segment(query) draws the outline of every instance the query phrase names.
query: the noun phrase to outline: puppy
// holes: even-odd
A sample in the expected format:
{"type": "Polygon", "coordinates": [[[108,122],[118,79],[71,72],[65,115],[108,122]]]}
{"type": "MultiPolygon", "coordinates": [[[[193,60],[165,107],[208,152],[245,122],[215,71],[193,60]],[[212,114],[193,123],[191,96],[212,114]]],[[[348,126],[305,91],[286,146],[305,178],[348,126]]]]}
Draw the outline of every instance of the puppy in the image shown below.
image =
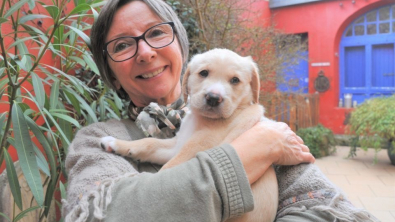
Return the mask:
{"type": "MultiPolygon", "coordinates": [[[[214,49],[205,53],[194,56],[188,65],[187,70],[183,78],[183,91],[184,101],[189,101],[189,111],[182,121],[182,125],[175,138],[169,139],[146,138],[134,141],[123,141],[110,137],[104,137],[101,142],[106,151],[113,151],[118,154],[140,160],[160,164],[165,164],[161,170],[172,167],[195,157],[196,153],[224,143],[230,143],[241,134],[249,129],[259,121],[263,120],[264,109],[259,103],[259,91],[260,87],[258,69],[251,57],[242,57],[232,51],[224,49],[214,49]]],[[[276,178],[273,168],[269,168],[264,175],[256,182],[252,184],[255,206],[254,210],[240,217],[228,221],[246,221],[251,222],[274,221],[278,203],[278,187],[276,178]]]]}

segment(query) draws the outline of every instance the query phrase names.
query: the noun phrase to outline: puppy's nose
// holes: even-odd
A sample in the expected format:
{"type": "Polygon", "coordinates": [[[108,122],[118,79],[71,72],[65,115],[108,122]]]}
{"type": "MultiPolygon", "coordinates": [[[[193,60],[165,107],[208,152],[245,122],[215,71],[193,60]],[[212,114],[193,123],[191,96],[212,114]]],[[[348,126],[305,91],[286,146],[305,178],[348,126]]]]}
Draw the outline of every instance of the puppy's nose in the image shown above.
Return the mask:
{"type": "Polygon", "coordinates": [[[206,96],[205,95],[207,105],[212,106],[210,107],[215,107],[219,105],[222,101],[223,100],[221,96],[219,94],[213,93],[207,93],[206,96]]]}

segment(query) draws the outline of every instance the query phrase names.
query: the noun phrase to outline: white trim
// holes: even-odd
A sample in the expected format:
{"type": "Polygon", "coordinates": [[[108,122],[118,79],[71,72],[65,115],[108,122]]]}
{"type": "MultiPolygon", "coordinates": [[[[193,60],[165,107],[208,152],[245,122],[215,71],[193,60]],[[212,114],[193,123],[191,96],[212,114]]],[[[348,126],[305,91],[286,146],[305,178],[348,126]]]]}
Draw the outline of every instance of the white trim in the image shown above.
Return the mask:
{"type": "Polygon", "coordinates": [[[328,62],[323,62],[319,63],[311,63],[311,66],[314,67],[331,66],[330,65],[330,63],[328,62]]]}

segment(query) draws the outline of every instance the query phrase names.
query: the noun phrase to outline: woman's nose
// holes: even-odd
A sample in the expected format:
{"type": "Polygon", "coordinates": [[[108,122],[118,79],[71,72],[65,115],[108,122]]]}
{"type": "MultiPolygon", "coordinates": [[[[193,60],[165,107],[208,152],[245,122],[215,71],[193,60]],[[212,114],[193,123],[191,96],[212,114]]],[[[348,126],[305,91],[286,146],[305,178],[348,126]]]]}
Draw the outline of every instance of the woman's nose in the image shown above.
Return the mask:
{"type": "Polygon", "coordinates": [[[136,55],[137,62],[142,63],[148,63],[152,61],[156,56],[157,55],[156,50],[147,44],[144,40],[140,40],[139,42],[137,56],[136,55]]]}

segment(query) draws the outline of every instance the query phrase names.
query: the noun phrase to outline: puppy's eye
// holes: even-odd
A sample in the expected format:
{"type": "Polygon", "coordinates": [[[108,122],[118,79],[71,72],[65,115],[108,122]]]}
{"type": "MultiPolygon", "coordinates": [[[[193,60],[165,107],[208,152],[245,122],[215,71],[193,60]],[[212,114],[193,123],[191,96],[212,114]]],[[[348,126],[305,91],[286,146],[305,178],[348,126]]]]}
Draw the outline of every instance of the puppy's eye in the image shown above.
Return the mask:
{"type": "Polygon", "coordinates": [[[236,77],[233,77],[230,81],[231,84],[236,84],[240,82],[240,79],[236,77]]]}
{"type": "Polygon", "coordinates": [[[209,73],[207,70],[203,70],[199,72],[199,75],[203,77],[207,77],[209,73]]]}

